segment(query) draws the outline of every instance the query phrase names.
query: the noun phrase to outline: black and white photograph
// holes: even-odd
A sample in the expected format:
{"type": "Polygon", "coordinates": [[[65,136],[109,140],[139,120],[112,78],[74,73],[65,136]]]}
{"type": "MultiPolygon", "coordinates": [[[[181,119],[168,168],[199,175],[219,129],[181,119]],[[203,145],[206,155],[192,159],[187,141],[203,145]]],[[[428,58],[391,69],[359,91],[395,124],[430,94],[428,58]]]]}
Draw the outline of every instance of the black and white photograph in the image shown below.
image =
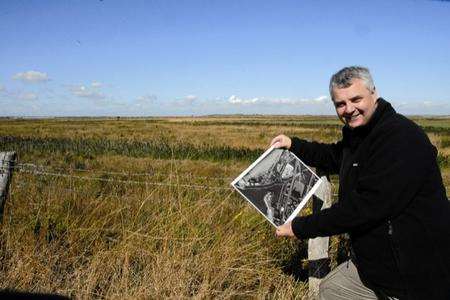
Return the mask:
{"type": "Polygon", "coordinates": [[[263,154],[231,183],[234,188],[261,213],[262,213],[269,222],[276,227],[292,220],[300,211],[304,206],[320,184],[321,180],[312,170],[290,151],[271,147],[263,154]]]}

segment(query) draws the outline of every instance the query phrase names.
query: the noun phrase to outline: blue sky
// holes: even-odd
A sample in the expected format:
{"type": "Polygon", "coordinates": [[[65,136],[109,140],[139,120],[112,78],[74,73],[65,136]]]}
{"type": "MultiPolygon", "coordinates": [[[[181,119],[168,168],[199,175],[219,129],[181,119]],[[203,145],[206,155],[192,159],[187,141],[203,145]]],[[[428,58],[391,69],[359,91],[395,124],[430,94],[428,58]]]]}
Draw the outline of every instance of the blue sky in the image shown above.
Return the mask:
{"type": "Polygon", "coordinates": [[[334,72],[347,65],[362,65],[370,68],[380,95],[390,101],[398,111],[407,114],[450,114],[450,1],[440,1],[194,1],[111,1],[1,1],[0,6],[0,116],[15,116],[192,115],[242,113],[281,114],[334,114],[328,94],[328,80],[334,72]]]}

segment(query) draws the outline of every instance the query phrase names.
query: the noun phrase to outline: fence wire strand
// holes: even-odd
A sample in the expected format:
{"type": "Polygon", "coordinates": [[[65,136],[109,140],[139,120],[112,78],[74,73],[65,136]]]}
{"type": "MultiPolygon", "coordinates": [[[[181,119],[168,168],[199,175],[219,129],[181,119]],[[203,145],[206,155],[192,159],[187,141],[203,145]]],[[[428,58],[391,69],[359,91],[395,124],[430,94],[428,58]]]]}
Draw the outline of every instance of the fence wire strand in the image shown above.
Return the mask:
{"type": "MultiPolygon", "coordinates": [[[[90,169],[70,168],[50,167],[28,163],[19,163],[12,166],[4,165],[0,166],[0,169],[16,169],[31,168],[37,170],[45,170],[69,172],[77,172],[96,173],[100,173],[106,175],[117,175],[134,177],[145,176],[149,177],[164,176],[182,177],[199,179],[216,180],[230,181],[234,178],[230,177],[225,177],[203,176],[198,176],[192,173],[176,173],[158,172],[136,173],[132,173],[124,171],[114,171],[98,170],[90,169]]],[[[12,161],[4,161],[10,163],[12,161]]]]}
{"type": "Polygon", "coordinates": [[[19,172],[26,173],[30,173],[34,175],[38,175],[55,177],[70,178],[82,180],[93,181],[97,181],[118,183],[127,184],[144,185],[159,186],[174,187],[178,187],[198,189],[203,189],[226,190],[230,190],[230,187],[226,187],[203,185],[179,184],[174,184],[162,182],[141,181],[129,180],[125,180],[109,178],[96,177],[84,176],[80,176],[69,174],[40,171],[32,170],[18,169],[19,172]]]}
{"type": "MultiPolygon", "coordinates": [[[[210,185],[204,185],[186,184],[178,183],[176,184],[159,181],[158,182],[152,181],[125,180],[121,179],[87,176],[82,176],[61,172],[54,172],[54,170],[63,170],[65,169],[47,167],[30,163],[20,163],[12,165],[15,161],[0,160],[2,164],[0,170],[14,169],[22,173],[26,173],[36,175],[48,176],[64,178],[71,178],[81,180],[93,181],[112,182],[124,184],[131,184],[149,186],[147,185],[154,186],[177,187],[199,189],[222,190],[230,190],[231,187],[216,186],[210,185]]],[[[65,172],[77,172],[82,171],[103,173],[101,174],[106,175],[138,176],[144,176],[144,175],[152,177],[161,176],[168,176],[171,178],[184,177],[188,178],[207,179],[219,179],[224,181],[228,181],[230,177],[217,177],[195,176],[191,174],[156,173],[138,173],[116,172],[111,172],[99,170],[91,170],[67,168],[65,172]]]]}
{"type": "MultiPolygon", "coordinates": [[[[177,187],[199,189],[222,190],[232,190],[231,186],[223,187],[225,186],[178,183],[177,184],[160,181],[132,180],[128,180],[111,178],[107,178],[95,176],[86,176],[74,175],[75,172],[98,173],[102,175],[137,176],[144,176],[151,177],[166,176],[169,178],[184,178],[206,180],[220,180],[226,182],[230,182],[233,177],[219,177],[197,176],[191,173],[154,173],[131,173],[123,171],[122,172],[88,169],[51,167],[29,163],[16,163],[15,161],[7,160],[0,160],[0,175],[2,171],[14,169],[22,173],[26,173],[36,175],[57,177],[64,178],[71,178],[79,180],[93,181],[114,182],[124,184],[129,184],[154,186],[177,187]]],[[[333,197],[339,196],[334,192],[333,197]]]]}

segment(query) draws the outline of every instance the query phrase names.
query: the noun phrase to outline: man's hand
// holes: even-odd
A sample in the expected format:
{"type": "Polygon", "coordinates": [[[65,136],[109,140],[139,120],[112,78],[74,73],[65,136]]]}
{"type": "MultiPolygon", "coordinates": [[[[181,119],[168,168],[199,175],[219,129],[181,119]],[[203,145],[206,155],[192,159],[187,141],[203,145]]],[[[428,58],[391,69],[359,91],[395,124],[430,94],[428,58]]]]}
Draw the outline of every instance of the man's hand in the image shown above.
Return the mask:
{"type": "Polygon", "coordinates": [[[284,148],[289,149],[291,148],[291,144],[292,142],[290,138],[285,135],[278,135],[271,141],[270,146],[274,146],[276,148],[284,148]]]}
{"type": "Polygon", "coordinates": [[[292,230],[291,222],[288,222],[288,223],[281,225],[276,229],[276,236],[279,237],[285,237],[283,236],[290,237],[295,237],[295,236],[292,230]]]}

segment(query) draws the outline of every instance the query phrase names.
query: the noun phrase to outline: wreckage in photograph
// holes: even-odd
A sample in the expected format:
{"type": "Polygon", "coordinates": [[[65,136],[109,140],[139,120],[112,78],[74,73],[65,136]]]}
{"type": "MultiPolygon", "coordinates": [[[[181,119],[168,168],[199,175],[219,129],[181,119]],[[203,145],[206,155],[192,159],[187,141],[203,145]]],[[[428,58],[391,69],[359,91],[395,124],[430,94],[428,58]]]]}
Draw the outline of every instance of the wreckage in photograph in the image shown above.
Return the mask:
{"type": "Polygon", "coordinates": [[[307,166],[301,160],[288,150],[280,149],[271,147],[233,181],[231,185],[262,214],[273,226],[278,226],[290,221],[299,213],[321,183],[321,179],[307,166]]]}

